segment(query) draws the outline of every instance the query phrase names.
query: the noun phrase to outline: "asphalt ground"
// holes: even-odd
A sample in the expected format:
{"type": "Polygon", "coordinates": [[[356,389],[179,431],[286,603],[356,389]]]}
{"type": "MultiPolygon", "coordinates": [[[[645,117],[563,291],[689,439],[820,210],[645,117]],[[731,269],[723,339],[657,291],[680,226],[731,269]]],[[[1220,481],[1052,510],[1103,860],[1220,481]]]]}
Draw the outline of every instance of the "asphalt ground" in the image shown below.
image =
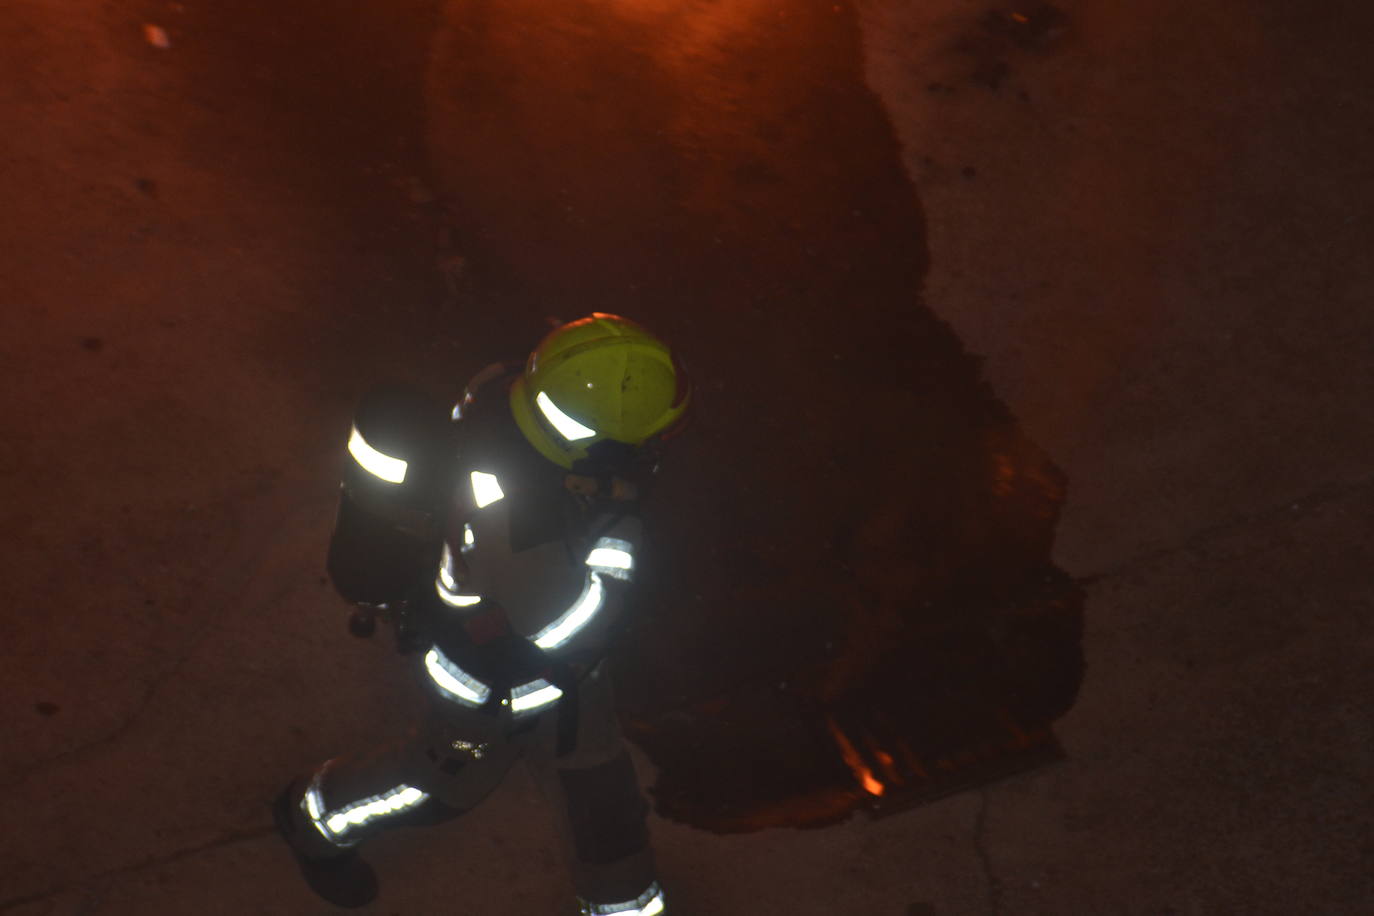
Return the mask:
{"type": "MultiPolygon", "coordinates": [[[[290,772],[399,727],[413,692],[384,645],[351,640],[321,574],[350,404],[375,378],[404,376],[443,392],[491,358],[523,351],[548,317],[619,308],[661,328],[688,352],[704,410],[663,484],[661,592],[682,622],[700,593],[703,621],[730,610],[758,644],[779,607],[841,607],[855,588],[898,607],[945,571],[903,525],[936,496],[954,519],[983,491],[958,460],[990,457],[989,428],[1032,468],[1052,460],[1069,482],[1053,558],[1086,587],[1088,681],[1058,730],[1069,758],[1061,765],[884,819],[726,837],[655,818],[665,878],[682,913],[1361,912],[1369,909],[1368,514],[1370,95],[1359,8],[1066,6],[1068,29],[1026,45],[986,28],[978,6],[711,4],[392,4],[356,8],[86,4],[79,16],[21,2],[1,26],[4,113],[3,332],[4,640],[6,828],[0,844],[0,909],[17,913],[320,912],[271,834],[265,804],[290,772]],[[165,28],[170,48],[148,44],[144,22],[165,28]]],[[[562,912],[568,894],[533,786],[517,772],[491,803],[448,829],[389,836],[371,852],[386,889],[374,912],[562,912]]],[[[1050,516],[1009,555],[974,522],[956,554],[975,572],[1050,560],[1050,516]]],[[[702,669],[684,660],[664,678],[688,692],[702,669]]]]}

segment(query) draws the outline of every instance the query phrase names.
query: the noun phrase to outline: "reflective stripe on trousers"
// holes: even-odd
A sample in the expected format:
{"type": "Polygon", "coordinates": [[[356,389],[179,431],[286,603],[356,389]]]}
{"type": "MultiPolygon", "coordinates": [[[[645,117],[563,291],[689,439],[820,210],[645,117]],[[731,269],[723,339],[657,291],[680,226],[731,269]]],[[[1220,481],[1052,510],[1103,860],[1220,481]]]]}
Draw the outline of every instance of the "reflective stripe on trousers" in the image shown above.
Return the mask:
{"type": "Polygon", "coordinates": [[[512,764],[523,756],[552,808],[579,899],[591,906],[621,906],[591,912],[647,915],[653,900],[632,907],[654,880],[654,864],[645,822],[647,809],[616,721],[610,684],[602,672],[594,672],[577,689],[577,741],[572,754],[557,757],[558,714],[534,715],[531,729],[513,735],[501,734],[491,716],[435,699],[432,717],[398,742],[330,760],[304,781],[291,813],[299,822],[292,840],[303,855],[319,858],[335,855],[392,826],[434,824],[475,806],[497,787],[512,764]]]}
{"type": "Polygon", "coordinates": [[[594,903],[586,900],[578,899],[581,906],[581,916],[658,916],[666,911],[666,901],[662,888],[655,880],[649,887],[633,899],[609,903],[594,903]]]}

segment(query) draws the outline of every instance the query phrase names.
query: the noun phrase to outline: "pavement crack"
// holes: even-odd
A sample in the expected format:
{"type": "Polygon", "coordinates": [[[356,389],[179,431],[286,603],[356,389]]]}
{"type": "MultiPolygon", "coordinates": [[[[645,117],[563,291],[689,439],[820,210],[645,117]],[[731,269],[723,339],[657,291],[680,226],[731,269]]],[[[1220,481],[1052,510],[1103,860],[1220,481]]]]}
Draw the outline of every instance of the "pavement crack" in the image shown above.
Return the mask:
{"type": "Polygon", "coordinates": [[[107,881],[192,857],[208,851],[243,842],[258,839],[275,833],[275,827],[268,825],[260,825],[239,830],[226,831],[207,841],[164,854],[147,858],[143,860],[65,882],[35,893],[0,901],[0,914],[45,900],[99,882],[107,881]]]}
{"type": "Polygon", "coordinates": [[[995,873],[987,846],[987,838],[986,834],[989,803],[989,791],[985,788],[980,791],[981,803],[975,819],[973,843],[975,852],[981,864],[987,890],[987,912],[992,916],[997,916],[1002,910],[1003,884],[995,873]]]}
{"type": "Polygon", "coordinates": [[[191,638],[189,643],[173,662],[148,683],[131,712],[120,724],[102,736],[36,762],[6,777],[6,781],[13,786],[21,785],[39,773],[84,757],[105,746],[117,743],[138,723],[163,686],[179,672],[199,644],[209,626],[208,624],[201,627],[191,638]]]}
{"type": "MultiPolygon", "coordinates": [[[[179,675],[212,630],[221,624],[221,615],[209,612],[202,623],[186,636],[183,645],[172,661],[150,680],[128,715],[115,727],[101,736],[0,776],[8,786],[22,785],[39,773],[83,758],[100,749],[117,743],[137,725],[167,683],[179,675]]],[[[240,582],[271,549],[269,543],[257,535],[271,520],[253,524],[244,523],[241,516],[265,506],[271,507],[271,491],[254,495],[252,504],[233,519],[229,545],[224,552],[231,556],[241,556],[236,577],[231,571],[216,576],[226,583],[240,582]]],[[[209,592],[211,573],[203,572],[190,581],[188,589],[193,595],[209,592]]],[[[285,509],[277,508],[274,517],[295,519],[304,502],[298,501],[285,509]]],[[[229,584],[223,588],[222,602],[228,606],[239,597],[236,589],[229,584]]],[[[279,524],[278,531],[290,530],[288,525],[279,524]]]]}

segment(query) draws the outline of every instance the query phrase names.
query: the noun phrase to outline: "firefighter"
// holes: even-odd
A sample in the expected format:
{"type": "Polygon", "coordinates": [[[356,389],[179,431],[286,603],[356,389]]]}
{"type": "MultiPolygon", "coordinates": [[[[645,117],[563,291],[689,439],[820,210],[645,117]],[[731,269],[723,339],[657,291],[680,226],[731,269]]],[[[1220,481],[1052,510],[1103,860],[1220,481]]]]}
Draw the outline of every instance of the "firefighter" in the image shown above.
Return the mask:
{"type": "Polygon", "coordinates": [[[275,821],[312,890],[339,906],[361,906],[376,897],[376,877],[356,851],[361,842],[392,826],[436,824],[465,812],[492,792],[516,759],[525,760],[553,803],[581,913],[649,916],[665,911],[665,897],[656,877],[642,795],[616,719],[606,657],[623,622],[624,592],[642,563],[640,506],[664,441],[681,427],[690,397],[686,376],[667,345],[640,325],[618,316],[597,313],[549,332],[521,366],[492,365],[475,377],[451,414],[402,389],[379,389],[359,404],[328,565],[336,590],[366,613],[355,617],[355,633],[366,633],[373,613],[388,615],[422,685],[427,705],[403,741],[327,761],[289,784],[273,805],[275,821]]]}

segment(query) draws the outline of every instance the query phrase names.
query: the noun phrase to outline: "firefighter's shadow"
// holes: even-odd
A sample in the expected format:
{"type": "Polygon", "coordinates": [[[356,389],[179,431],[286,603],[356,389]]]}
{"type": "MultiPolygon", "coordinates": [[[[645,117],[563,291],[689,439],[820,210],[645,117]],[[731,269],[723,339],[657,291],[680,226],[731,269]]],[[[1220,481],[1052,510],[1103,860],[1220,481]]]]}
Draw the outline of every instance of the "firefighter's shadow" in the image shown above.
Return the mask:
{"type": "MultiPolygon", "coordinates": [[[[709,475],[705,455],[694,456],[683,490],[668,490],[659,514],[672,561],[650,571],[640,626],[617,671],[627,731],[661,770],[653,794],[660,814],[704,828],[727,831],[830,824],[862,806],[889,812],[1037,766],[1060,755],[1050,725],[1073,705],[1082,679],[1083,590],[1049,558],[1066,482],[979,378],[977,361],[964,355],[951,334],[929,334],[917,339],[947,355],[919,385],[887,391],[881,401],[915,428],[938,431],[938,436],[886,436],[883,462],[869,452],[820,456],[815,467],[753,478],[778,457],[760,454],[757,469],[732,465],[734,483],[714,482],[722,497],[704,501],[691,475],[709,475]],[[830,495],[813,491],[804,504],[811,518],[783,504],[821,465],[829,466],[830,495]]],[[[817,437],[818,422],[809,427],[813,442],[842,442],[876,418],[850,412],[817,437]]]]}

